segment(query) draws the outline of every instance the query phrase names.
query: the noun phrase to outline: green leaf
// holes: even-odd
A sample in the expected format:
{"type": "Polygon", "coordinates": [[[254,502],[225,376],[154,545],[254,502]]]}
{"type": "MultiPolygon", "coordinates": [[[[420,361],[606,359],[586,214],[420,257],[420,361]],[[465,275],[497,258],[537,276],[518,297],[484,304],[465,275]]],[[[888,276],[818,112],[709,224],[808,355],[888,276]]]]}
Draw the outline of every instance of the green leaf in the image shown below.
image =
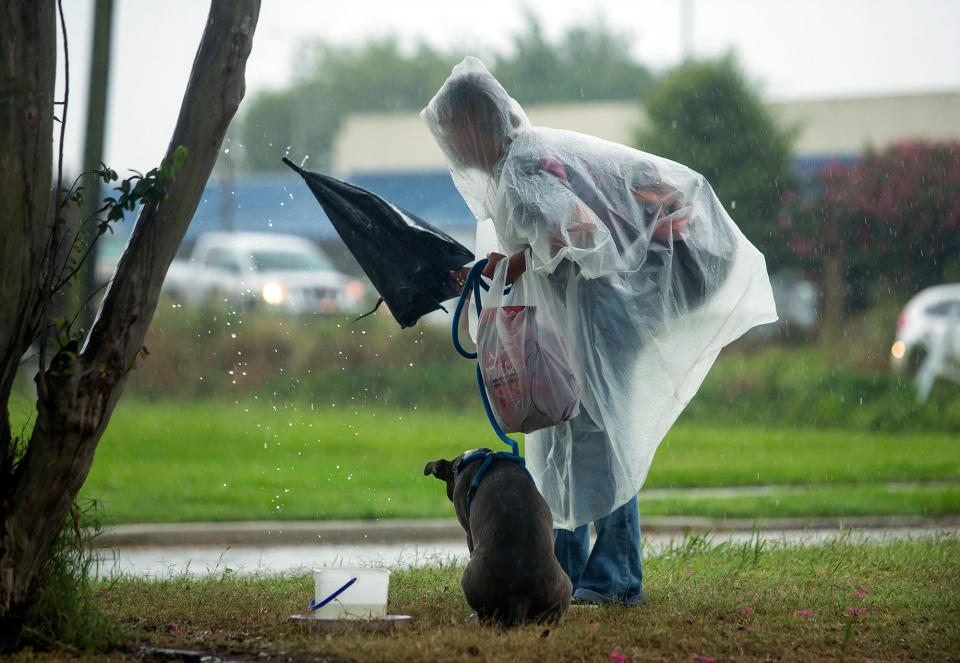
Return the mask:
{"type": "Polygon", "coordinates": [[[178,145],[174,151],[172,168],[176,171],[182,168],[188,157],[188,151],[186,147],[182,145],[178,145]]]}

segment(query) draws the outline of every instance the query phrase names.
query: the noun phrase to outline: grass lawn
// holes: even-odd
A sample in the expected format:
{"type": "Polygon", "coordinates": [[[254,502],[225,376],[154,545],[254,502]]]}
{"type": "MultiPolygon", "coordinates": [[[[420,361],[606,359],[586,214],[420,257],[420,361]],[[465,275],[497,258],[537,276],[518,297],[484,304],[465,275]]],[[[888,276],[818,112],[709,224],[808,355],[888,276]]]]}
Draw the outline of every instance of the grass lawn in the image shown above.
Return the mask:
{"type": "MultiPolygon", "coordinates": [[[[871,660],[902,661],[956,660],[960,649],[960,540],[948,537],[870,544],[842,539],[816,546],[769,547],[758,540],[739,546],[693,537],[644,562],[647,604],[636,608],[571,608],[562,624],[525,626],[506,633],[464,622],[470,612],[459,586],[461,568],[451,565],[395,570],[391,576],[388,613],[411,615],[411,622],[400,630],[379,633],[354,630],[321,631],[287,618],[303,612],[314,591],[310,575],[250,577],[223,573],[199,579],[181,576],[159,582],[123,576],[94,590],[93,609],[103,611],[120,623],[119,650],[76,655],[76,661],[136,661],[139,645],[214,653],[225,660],[362,661],[600,661],[769,661],[871,660]]],[[[73,660],[69,649],[43,654],[24,652],[12,655],[13,662],[73,660]]]]}
{"type": "MultiPolygon", "coordinates": [[[[101,442],[82,496],[103,500],[107,523],[212,520],[374,518],[452,516],[452,510],[437,481],[422,475],[424,463],[441,457],[450,458],[469,448],[501,446],[480,409],[467,413],[414,409],[401,411],[363,404],[272,405],[261,402],[145,403],[126,399],[120,403],[101,442]]],[[[770,485],[774,491],[767,495],[700,498],[682,494],[642,501],[643,513],[766,518],[792,516],[895,514],[960,514],[960,447],[954,435],[937,433],[889,434],[808,429],[792,430],[692,425],[679,422],[660,447],[645,487],[672,488],[770,485]]]]}

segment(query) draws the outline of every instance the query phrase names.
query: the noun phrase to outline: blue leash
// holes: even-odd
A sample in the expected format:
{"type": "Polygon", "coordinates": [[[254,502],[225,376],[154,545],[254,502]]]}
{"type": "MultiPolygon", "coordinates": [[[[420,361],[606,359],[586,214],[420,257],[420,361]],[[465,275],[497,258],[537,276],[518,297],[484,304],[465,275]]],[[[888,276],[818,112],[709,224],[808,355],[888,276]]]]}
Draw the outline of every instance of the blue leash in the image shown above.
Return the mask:
{"type": "MultiPolygon", "coordinates": [[[[457,466],[454,476],[458,476],[466,465],[483,457],[483,463],[474,476],[468,490],[466,504],[467,519],[469,517],[472,500],[482,477],[495,458],[510,460],[518,464],[534,485],[534,481],[526,467],[525,460],[520,454],[518,443],[504,433],[494,417],[485,388],[480,367],[478,362],[476,371],[478,387],[483,405],[493,430],[504,443],[511,447],[511,452],[478,451],[463,458],[457,466]]],[[[478,318],[481,312],[480,293],[481,287],[488,290],[489,286],[482,282],[481,273],[488,262],[485,258],[477,261],[471,269],[462,288],[456,307],[452,324],[452,338],[454,347],[460,355],[468,359],[478,359],[478,354],[464,349],[459,340],[458,330],[461,316],[468,294],[472,291],[478,318]]]]}
{"type": "MultiPolygon", "coordinates": [[[[489,289],[482,281],[480,277],[482,272],[488,261],[484,258],[476,262],[469,272],[461,291],[456,307],[452,324],[452,338],[454,347],[460,355],[468,359],[478,359],[477,353],[468,351],[463,348],[459,340],[458,330],[461,317],[468,293],[472,290],[477,314],[481,314],[480,291],[481,287],[489,289]]],[[[503,442],[512,448],[513,455],[520,457],[518,444],[504,433],[494,417],[486,392],[478,362],[476,375],[478,387],[486,413],[494,431],[503,442]]]]}

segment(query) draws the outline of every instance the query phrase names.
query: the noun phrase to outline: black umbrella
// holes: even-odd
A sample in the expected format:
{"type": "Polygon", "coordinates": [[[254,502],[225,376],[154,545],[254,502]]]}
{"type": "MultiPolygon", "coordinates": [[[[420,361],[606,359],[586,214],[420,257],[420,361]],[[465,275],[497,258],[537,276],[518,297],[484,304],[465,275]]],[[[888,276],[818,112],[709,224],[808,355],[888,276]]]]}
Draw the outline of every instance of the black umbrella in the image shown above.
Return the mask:
{"type": "Polygon", "coordinates": [[[284,157],[284,162],[302,176],[346,245],[379,293],[402,328],[414,325],[419,318],[429,312],[442,308],[442,302],[457,296],[456,287],[448,272],[459,268],[475,258],[469,250],[442,231],[372,192],[328,176],[303,170],[284,157]]]}

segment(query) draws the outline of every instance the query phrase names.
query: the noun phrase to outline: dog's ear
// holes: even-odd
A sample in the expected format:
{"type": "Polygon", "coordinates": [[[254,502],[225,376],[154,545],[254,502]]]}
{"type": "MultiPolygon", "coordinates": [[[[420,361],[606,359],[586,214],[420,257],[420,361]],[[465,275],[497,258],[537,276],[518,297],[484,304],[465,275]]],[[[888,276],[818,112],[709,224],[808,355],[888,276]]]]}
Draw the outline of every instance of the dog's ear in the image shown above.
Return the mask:
{"type": "Polygon", "coordinates": [[[439,460],[427,463],[424,469],[424,475],[426,476],[433,475],[439,479],[447,481],[453,479],[452,464],[448,461],[444,459],[439,459],[439,460]]]}

